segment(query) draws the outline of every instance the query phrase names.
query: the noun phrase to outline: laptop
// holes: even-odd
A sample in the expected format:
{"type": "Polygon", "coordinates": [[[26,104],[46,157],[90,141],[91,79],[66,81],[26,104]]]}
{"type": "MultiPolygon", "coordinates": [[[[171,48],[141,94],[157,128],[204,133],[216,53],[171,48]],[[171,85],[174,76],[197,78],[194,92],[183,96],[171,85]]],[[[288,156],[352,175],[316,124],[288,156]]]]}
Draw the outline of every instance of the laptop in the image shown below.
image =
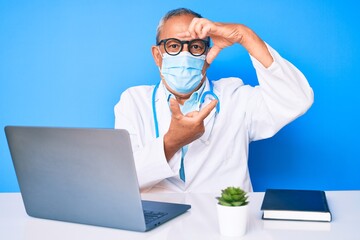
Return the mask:
{"type": "Polygon", "coordinates": [[[28,215],[33,217],[99,226],[144,232],[154,228],[190,209],[191,205],[149,201],[142,201],[140,193],[129,134],[126,130],[120,129],[59,128],[41,127],[6,126],[5,131],[11,155],[18,181],[25,208],[28,215]]]}

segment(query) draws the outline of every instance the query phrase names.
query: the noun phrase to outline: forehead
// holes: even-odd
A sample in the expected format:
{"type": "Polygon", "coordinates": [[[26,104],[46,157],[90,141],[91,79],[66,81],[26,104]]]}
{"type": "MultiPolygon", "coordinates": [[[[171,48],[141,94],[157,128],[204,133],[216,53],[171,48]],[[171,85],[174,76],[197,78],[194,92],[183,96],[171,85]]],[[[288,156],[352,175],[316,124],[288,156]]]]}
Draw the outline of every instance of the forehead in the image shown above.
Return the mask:
{"type": "Polygon", "coordinates": [[[167,20],[164,24],[159,35],[160,39],[175,38],[179,38],[177,34],[188,30],[188,28],[191,22],[194,17],[193,15],[185,14],[187,15],[174,16],[167,20]]]}

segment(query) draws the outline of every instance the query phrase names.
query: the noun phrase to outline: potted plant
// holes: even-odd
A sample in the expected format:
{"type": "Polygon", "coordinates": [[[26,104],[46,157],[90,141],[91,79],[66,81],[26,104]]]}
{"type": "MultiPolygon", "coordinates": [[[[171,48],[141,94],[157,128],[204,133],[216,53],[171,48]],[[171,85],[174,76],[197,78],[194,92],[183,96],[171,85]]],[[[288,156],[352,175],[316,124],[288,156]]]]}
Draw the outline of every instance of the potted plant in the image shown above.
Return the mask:
{"type": "Polygon", "coordinates": [[[247,193],[238,187],[228,187],[222,190],[221,196],[216,198],[218,201],[217,207],[220,233],[225,236],[243,236],[246,232],[247,225],[248,219],[248,202],[249,204],[247,193]]]}

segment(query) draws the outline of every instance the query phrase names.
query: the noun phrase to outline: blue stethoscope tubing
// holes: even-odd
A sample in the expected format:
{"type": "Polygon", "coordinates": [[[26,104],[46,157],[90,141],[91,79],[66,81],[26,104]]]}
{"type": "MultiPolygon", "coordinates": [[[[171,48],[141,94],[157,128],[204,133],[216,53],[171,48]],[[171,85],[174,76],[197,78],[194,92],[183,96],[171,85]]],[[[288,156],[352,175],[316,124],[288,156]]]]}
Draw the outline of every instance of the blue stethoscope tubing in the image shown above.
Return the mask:
{"type": "MultiPolygon", "coordinates": [[[[155,85],[152,95],[152,106],[154,123],[156,138],[160,137],[159,136],[159,128],[156,110],[156,106],[155,102],[156,94],[158,88],[160,84],[160,82],[155,85]]],[[[201,104],[205,101],[205,97],[208,95],[211,95],[214,99],[218,101],[217,105],[216,106],[216,113],[218,114],[220,111],[220,101],[217,95],[214,93],[213,88],[213,82],[211,81],[209,81],[209,90],[203,93],[200,100],[200,104],[201,104]]]]}

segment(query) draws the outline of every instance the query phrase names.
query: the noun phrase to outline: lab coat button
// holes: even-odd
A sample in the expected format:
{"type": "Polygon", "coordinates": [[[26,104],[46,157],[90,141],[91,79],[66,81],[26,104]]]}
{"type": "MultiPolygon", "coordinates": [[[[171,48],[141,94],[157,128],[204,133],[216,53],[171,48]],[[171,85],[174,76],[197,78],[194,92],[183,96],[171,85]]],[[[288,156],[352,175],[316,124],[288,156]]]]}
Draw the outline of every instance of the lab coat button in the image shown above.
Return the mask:
{"type": "Polygon", "coordinates": [[[211,143],[209,141],[205,141],[205,144],[208,145],[211,143]]]}

